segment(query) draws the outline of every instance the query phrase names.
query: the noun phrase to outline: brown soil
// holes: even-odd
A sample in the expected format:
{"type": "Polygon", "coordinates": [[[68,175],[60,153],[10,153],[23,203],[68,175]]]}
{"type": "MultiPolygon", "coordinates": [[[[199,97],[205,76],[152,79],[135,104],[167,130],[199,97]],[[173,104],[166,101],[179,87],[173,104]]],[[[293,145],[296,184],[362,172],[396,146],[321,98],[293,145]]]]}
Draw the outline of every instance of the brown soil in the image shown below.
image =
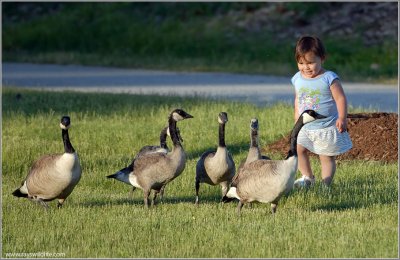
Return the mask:
{"type": "MultiPolygon", "coordinates": [[[[394,113],[360,113],[356,114],[348,114],[348,130],[354,147],[349,151],[337,157],[337,160],[368,160],[390,162],[398,162],[398,114],[394,113]]],[[[289,149],[289,132],[285,137],[267,146],[262,149],[264,153],[275,152],[285,155],[289,149]]]]}

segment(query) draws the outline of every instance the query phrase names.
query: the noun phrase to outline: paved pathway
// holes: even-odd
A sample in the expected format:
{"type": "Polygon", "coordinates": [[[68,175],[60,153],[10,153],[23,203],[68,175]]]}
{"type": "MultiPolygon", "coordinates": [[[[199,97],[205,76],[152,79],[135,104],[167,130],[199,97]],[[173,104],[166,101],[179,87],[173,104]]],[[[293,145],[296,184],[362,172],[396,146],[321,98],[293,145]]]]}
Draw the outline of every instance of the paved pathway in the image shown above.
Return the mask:
{"type": "MultiPolygon", "coordinates": [[[[52,65],[17,63],[2,63],[2,86],[10,86],[61,91],[62,90],[71,90],[89,92],[133,93],[138,94],[151,94],[202,95],[213,98],[221,98],[249,102],[262,106],[268,105],[278,101],[293,103],[294,97],[294,91],[289,77],[280,77],[260,75],[252,75],[221,73],[201,73],[156,71],[68,65],[52,65]]],[[[356,83],[350,83],[342,82],[349,104],[355,107],[371,108],[383,112],[398,112],[398,85],[392,85],[356,83]]]]}

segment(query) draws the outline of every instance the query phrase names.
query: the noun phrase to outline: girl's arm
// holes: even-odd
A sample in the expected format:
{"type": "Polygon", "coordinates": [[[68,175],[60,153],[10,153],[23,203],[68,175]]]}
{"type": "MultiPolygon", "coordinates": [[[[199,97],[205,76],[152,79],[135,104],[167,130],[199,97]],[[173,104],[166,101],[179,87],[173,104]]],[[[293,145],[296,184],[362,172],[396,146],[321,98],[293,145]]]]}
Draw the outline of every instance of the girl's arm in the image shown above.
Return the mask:
{"type": "Polygon", "coordinates": [[[294,121],[296,122],[299,116],[298,113],[298,100],[297,93],[295,93],[294,104],[294,121]]]}
{"type": "Polygon", "coordinates": [[[335,100],[338,112],[338,118],[336,122],[336,127],[338,128],[339,132],[342,132],[347,131],[347,100],[344,91],[340,82],[338,79],[335,79],[330,87],[333,98],[335,100]]]}

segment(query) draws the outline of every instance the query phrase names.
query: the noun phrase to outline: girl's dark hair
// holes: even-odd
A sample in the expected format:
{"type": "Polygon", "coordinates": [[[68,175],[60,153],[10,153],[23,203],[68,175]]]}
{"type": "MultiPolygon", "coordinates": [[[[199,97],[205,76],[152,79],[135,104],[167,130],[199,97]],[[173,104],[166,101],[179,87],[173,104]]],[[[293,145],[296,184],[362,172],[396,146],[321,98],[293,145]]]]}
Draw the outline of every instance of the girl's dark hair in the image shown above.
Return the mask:
{"type": "Polygon", "coordinates": [[[297,41],[295,51],[295,56],[297,63],[300,59],[300,58],[304,57],[306,53],[311,52],[318,56],[322,59],[325,59],[326,55],[325,48],[322,42],[318,37],[314,36],[303,36],[297,41]]]}

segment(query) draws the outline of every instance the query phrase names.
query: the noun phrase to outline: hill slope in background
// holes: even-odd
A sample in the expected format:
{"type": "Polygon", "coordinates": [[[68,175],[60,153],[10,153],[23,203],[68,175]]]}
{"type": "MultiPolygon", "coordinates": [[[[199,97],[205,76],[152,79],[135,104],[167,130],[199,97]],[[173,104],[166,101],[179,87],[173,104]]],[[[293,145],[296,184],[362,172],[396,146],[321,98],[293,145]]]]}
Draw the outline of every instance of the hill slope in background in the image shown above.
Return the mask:
{"type": "MultiPolygon", "coordinates": [[[[128,3],[133,15],[140,13],[161,22],[171,17],[184,21],[194,17],[216,17],[211,20],[211,24],[217,20],[229,20],[228,25],[243,29],[249,32],[268,32],[275,33],[278,39],[292,38],[292,36],[298,37],[303,34],[316,34],[326,37],[346,37],[350,38],[361,37],[365,45],[383,44],[386,40],[397,42],[398,26],[398,4],[394,2],[327,2],[325,3],[204,3],[200,4],[182,3],[153,3],[149,4],[143,3],[128,3]]],[[[54,3],[3,3],[3,24],[9,24],[30,21],[39,17],[50,15],[56,15],[70,8],[68,3],[58,2],[54,3]]],[[[114,11],[127,7],[121,4],[119,8],[115,6],[114,11]]]]}
{"type": "Polygon", "coordinates": [[[176,2],[156,3],[150,2],[132,3],[18,3],[2,2],[3,22],[3,51],[5,59],[9,61],[19,61],[21,57],[43,62],[72,63],[165,69],[204,71],[225,71],[285,75],[295,73],[296,67],[293,61],[293,48],[298,36],[305,34],[316,34],[322,38],[327,47],[329,58],[326,65],[343,76],[355,80],[373,78],[397,78],[397,62],[398,2],[334,2],[300,3],[222,2],[218,3],[206,2],[194,3],[176,2]]]}
{"type": "Polygon", "coordinates": [[[364,44],[368,46],[378,44],[384,44],[385,41],[397,41],[398,17],[397,3],[391,2],[374,2],[364,3],[356,2],[350,3],[329,2],[325,3],[319,3],[315,6],[302,3],[278,3],[260,8],[249,13],[241,11],[233,12],[233,16],[237,26],[246,30],[258,32],[269,31],[276,34],[277,38],[283,40],[293,36],[298,37],[304,34],[313,34],[320,35],[327,38],[333,37],[360,38],[364,44]]]}

